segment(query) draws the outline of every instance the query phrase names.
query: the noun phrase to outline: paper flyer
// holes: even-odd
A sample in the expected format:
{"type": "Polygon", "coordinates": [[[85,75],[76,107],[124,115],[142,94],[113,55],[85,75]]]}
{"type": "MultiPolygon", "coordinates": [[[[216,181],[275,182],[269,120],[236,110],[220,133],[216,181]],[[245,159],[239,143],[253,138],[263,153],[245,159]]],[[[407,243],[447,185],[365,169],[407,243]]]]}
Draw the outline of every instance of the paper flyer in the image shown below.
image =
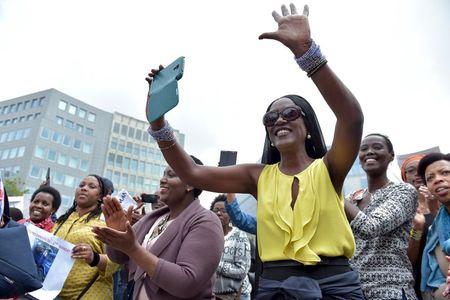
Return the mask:
{"type": "Polygon", "coordinates": [[[37,227],[30,223],[25,223],[27,229],[31,247],[36,264],[39,276],[43,284],[42,288],[29,294],[35,298],[42,300],[53,299],[59,294],[70,271],[75,261],[71,256],[74,245],[48,232],[37,227]]]}
{"type": "Polygon", "coordinates": [[[130,206],[137,207],[137,203],[126,190],[122,189],[117,195],[117,199],[118,199],[123,209],[123,210],[127,211],[130,206]]]}

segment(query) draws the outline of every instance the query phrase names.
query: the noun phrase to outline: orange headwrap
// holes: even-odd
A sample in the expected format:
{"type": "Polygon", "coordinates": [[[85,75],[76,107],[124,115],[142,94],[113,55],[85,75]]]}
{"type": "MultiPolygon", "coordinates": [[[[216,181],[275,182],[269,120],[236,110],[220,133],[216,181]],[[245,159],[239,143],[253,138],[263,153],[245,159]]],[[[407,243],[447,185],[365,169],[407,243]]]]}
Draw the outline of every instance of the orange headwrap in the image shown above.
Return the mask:
{"type": "Polygon", "coordinates": [[[425,155],[423,154],[417,154],[410,156],[406,158],[403,162],[401,166],[401,176],[403,181],[406,182],[406,167],[410,162],[418,160],[419,162],[425,155]]]}

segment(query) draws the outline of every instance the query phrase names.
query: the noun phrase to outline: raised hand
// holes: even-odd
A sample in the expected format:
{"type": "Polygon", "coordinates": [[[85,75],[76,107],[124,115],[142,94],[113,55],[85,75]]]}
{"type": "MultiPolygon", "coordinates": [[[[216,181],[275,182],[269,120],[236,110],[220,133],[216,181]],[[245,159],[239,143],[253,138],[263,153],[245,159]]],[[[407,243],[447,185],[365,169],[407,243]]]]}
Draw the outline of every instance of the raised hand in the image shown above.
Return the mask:
{"type": "Polygon", "coordinates": [[[285,5],[281,5],[282,17],[275,11],[272,12],[272,16],[278,24],[278,30],[273,32],[267,32],[260,35],[258,39],[273,39],[282,43],[292,51],[296,57],[302,56],[309,48],[311,44],[311,37],[309,23],[308,21],[309,9],[307,5],[304,6],[303,12],[301,15],[297,14],[297,10],[294,4],[290,3],[290,12],[285,5]]]}
{"type": "Polygon", "coordinates": [[[102,211],[105,217],[106,225],[110,228],[120,231],[126,231],[126,222],[129,221],[131,222],[132,216],[132,206],[129,207],[127,213],[125,213],[117,199],[109,195],[103,198],[102,211]]]}
{"type": "Polygon", "coordinates": [[[149,74],[148,72],[148,77],[146,77],[146,81],[151,85],[153,78],[154,77],[163,69],[164,69],[163,65],[160,65],[158,69],[152,69],[149,74]]]}

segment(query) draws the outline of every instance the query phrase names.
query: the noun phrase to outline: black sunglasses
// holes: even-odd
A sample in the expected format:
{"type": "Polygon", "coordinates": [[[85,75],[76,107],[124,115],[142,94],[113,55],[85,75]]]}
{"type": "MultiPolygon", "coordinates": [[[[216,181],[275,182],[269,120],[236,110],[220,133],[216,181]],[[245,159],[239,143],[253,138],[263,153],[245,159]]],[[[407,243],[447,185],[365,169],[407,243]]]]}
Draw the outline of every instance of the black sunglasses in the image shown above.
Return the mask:
{"type": "Polygon", "coordinates": [[[289,121],[293,121],[302,116],[304,117],[305,115],[303,111],[298,107],[287,107],[280,112],[276,111],[270,111],[266,113],[263,117],[263,122],[264,126],[269,127],[270,127],[274,126],[280,115],[284,120],[289,121]]]}

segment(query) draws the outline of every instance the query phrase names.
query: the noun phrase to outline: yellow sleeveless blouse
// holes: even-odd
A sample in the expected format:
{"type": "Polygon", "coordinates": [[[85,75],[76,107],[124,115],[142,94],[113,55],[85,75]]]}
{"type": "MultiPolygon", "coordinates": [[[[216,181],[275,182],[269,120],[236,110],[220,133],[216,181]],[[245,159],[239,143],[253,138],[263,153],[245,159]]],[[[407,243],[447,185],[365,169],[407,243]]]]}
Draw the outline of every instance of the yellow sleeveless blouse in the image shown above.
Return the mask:
{"type": "Polygon", "coordinates": [[[344,201],[343,196],[336,193],[332,183],[326,166],[322,159],[317,159],[303,171],[293,176],[286,175],[281,172],[278,164],[265,166],[258,180],[257,235],[258,248],[260,257],[263,262],[282,260],[294,260],[306,265],[313,265],[321,261],[320,256],[334,257],[339,256],[352,257],[355,250],[355,241],[349,224],[344,211],[344,201]],[[299,192],[293,209],[291,208],[292,196],[291,192],[294,176],[299,180],[299,192]]]}

